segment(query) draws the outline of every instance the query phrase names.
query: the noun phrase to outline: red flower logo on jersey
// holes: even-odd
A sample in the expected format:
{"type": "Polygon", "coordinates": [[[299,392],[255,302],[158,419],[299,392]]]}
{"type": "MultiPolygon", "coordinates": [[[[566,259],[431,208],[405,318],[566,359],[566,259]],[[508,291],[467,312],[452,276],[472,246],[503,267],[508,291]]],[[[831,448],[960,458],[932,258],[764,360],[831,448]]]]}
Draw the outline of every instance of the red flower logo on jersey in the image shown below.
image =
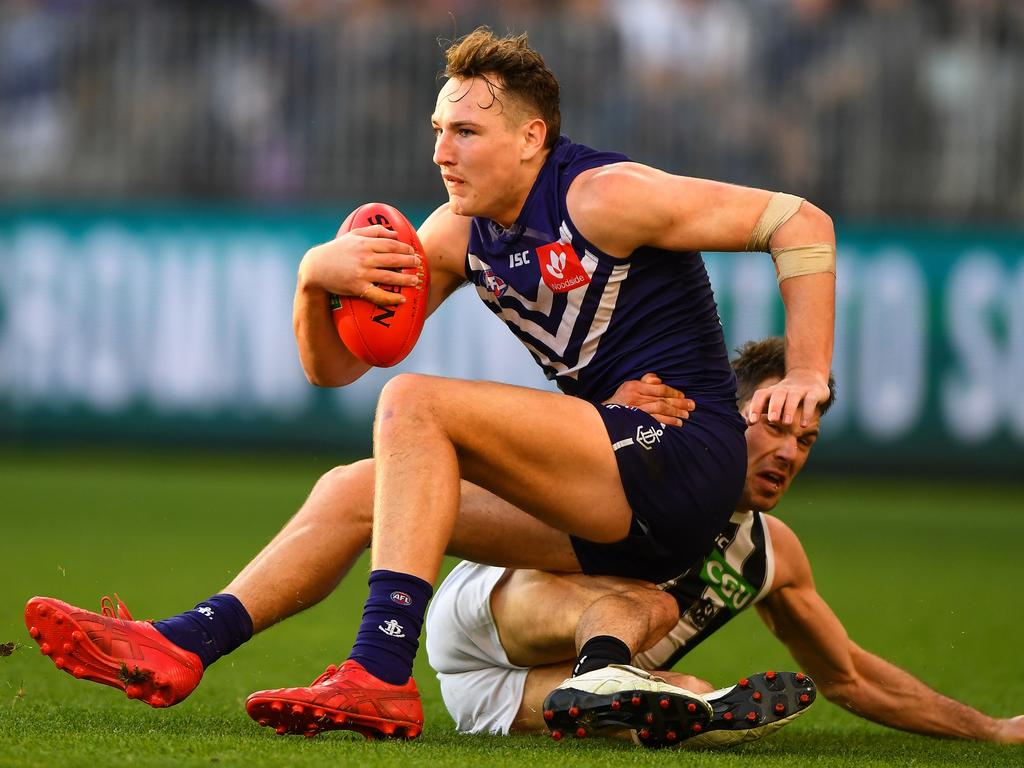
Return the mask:
{"type": "Polygon", "coordinates": [[[550,244],[539,246],[536,250],[541,268],[541,276],[543,281],[553,293],[565,293],[590,283],[591,279],[584,269],[582,263],[571,245],[567,243],[556,242],[550,244]]]}

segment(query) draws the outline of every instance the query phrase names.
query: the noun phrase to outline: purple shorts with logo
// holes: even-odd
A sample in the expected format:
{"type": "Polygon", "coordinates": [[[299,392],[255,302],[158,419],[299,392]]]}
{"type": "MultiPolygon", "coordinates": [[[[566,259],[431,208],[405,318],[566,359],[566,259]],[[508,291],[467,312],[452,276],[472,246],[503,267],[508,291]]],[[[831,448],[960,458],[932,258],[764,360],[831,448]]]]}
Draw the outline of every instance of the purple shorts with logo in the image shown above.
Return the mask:
{"type": "Polygon", "coordinates": [[[716,535],[727,525],[742,492],[746,471],[746,446],[742,423],[737,414],[698,408],[681,427],[663,425],[646,413],[626,406],[596,404],[614,449],[623,489],[634,514],[628,537],[611,544],[596,543],[574,536],[570,537],[584,574],[629,577],[660,584],[677,576],[712,549],[716,535]]]}

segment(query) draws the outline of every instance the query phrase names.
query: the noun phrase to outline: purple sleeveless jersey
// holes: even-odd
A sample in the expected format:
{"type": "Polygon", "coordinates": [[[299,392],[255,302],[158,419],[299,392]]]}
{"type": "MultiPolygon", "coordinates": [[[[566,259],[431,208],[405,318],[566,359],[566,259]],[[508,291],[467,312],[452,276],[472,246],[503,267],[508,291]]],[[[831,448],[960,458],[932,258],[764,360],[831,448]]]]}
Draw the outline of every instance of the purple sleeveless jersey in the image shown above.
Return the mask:
{"type": "Polygon", "coordinates": [[[572,181],[583,171],[629,159],[623,154],[597,151],[561,137],[548,157],[513,227],[504,229],[489,219],[473,219],[465,270],[485,304],[503,320],[563,392],[596,402],[608,398],[621,383],[652,371],[696,401],[699,409],[736,414],[737,427],[742,428],[742,419],[736,413],[735,378],[730,367],[721,324],[703,260],[699,252],[673,252],[644,246],[625,259],[613,258],[596,247],[577,230],[567,211],[566,195],[572,181]]]}

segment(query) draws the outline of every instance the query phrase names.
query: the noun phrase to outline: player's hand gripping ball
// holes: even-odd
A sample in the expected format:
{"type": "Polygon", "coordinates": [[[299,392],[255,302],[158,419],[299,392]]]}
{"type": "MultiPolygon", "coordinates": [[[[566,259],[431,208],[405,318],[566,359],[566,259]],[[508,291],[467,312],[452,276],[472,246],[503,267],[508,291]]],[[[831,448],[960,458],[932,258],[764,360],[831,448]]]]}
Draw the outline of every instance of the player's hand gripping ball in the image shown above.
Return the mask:
{"type": "MultiPolygon", "coordinates": [[[[429,291],[429,273],[423,248],[415,229],[402,213],[392,206],[381,203],[367,203],[354,210],[345,220],[338,231],[338,236],[359,227],[381,225],[395,232],[399,240],[413,247],[424,263],[420,287],[377,284],[382,290],[398,293],[406,299],[404,303],[380,306],[361,298],[331,295],[332,318],[338,333],[348,350],[365,363],[378,367],[391,367],[407,356],[417,341],[425,321],[429,291]]],[[[392,270],[417,275],[417,267],[392,270]]]]}

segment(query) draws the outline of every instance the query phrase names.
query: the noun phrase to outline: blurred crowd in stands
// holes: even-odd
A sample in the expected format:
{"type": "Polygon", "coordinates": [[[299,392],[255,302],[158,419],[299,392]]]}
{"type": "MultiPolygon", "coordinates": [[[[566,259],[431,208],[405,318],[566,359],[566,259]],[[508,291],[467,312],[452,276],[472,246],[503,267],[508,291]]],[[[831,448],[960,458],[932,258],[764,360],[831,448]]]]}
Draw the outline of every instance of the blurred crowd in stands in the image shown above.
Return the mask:
{"type": "Polygon", "coordinates": [[[636,159],[677,172],[791,191],[817,201],[837,215],[858,218],[1014,221],[1024,212],[1024,1],[1016,0],[396,0],[0,0],[0,200],[238,200],[297,204],[370,199],[438,201],[443,193],[430,157],[432,136],[429,124],[445,42],[485,23],[500,33],[527,31],[562,83],[563,129],[577,140],[626,152],[636,159]]]}

